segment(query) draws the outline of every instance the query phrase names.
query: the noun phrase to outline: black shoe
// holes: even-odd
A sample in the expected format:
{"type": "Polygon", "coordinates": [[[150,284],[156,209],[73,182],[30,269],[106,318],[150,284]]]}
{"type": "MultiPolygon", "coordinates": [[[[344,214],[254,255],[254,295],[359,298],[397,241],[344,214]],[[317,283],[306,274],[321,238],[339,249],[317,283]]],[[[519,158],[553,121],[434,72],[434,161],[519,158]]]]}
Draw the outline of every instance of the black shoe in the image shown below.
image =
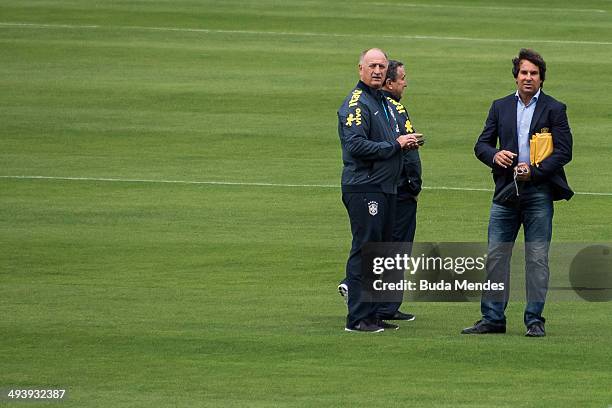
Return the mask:
{"type": "Polygon", "coordinates": [[[341,297],[342,296],[345,303],[346,304],[348,304],[348,285],[345,283],[340,283],[337,288],[339,293],[341,297]]]}
{"type": "Polygon", "coordinates": [[[391,323],[386,322],[382,320],[378,320],[377,325],[378,323],[378,326],[382,327],[387,330],[399,330],[399,326],[391,323]]]}
{"type": "Polygon", "coordinates": [[[527,331],[525,335],[527,337],[543,337],[546,335],[545,332],[544,323],[540,322],[535,322],[529,326],[527,331]]]}
{"type": "Polygon", "coordinates": [[[478,321],[471,327],[466,328],[461,331],[461,334],[479,334],[500,333],[506,333],[506,326],[502,324],[494,324],[483,319],[478,321]]]}
{"type": "Polygon", "coordinates": [[[374,333],[383,332],[384,328],[378,324],[378,321],[373,321],[363,320],[353,327],[354,328],[345,327],[345,331],[350,332],[361,332],[374,333]]]}
{"type": "Polygon", "coordinates": [[[400,311],[397,311],[393,316],[389,317],[384,317],[384,319],[389,320],[411,321],[415,320],[415,315],[407,313],[404,313],[400,311]]]}

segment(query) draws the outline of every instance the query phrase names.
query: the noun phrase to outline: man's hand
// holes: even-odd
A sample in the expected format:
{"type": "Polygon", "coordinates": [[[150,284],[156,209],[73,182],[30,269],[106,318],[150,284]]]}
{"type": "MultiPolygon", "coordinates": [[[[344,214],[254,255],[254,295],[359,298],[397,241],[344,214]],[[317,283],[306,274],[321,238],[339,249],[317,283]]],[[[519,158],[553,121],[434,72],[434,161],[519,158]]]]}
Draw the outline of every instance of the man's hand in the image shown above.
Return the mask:
{"type": "Polygon", "coordinates": [[[397,139],[398,143],[401,145],[402,149],[407,149],[411,150],[419,148],[418,141],[417,137],[419,137],[423,135],[418,133],[414,133],[412,134],[408,134],[399,136],[397,139]]]}
{"type": "Polygon", "coordinates": [[[495,154],[493,162],[498,165],[504,168],[508,168],[507,167],[512,165],[513,160],[517,155],[518,154],[505,150],[501,150],[495,154]]]}
{"type": "Polygon", "coordinates": [[[515,167],[515,171],[517,175],[517,180],[522,181],[529,181],[531,178],[531,174],[530,167],[528,163],[521,162],[515,167]]]}

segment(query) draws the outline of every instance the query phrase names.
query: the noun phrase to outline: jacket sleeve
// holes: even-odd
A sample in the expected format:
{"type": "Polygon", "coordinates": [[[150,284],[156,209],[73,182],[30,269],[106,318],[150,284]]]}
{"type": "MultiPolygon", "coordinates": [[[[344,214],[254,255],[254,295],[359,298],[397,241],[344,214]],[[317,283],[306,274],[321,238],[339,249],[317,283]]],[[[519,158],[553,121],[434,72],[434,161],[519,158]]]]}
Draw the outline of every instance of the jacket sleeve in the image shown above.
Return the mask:
{"type": "Polygon", "coordinates": [[[494,164],[493,159],[495,155],[499,150],[497,149],[498,131],[498,121],[499,119],[497,110],[494,102],[491,106],[485,124],[484,128],[475,145],[474,150],[476,157],[486,165],[493,168],[494,164]]]}
{"type": "Polygon", "coordinates": [[[338,112],[339,124],[339,132],[343,149],[354,157],[366,160],[386,159],[392,156],[402,149],[398,141],[391,142],[385,141],[374,141],[369,138],[370,122],[370,111],[364,104],[358,103],[355,107],[343,108],[338,112]]]}
{"type": "Polygon", "coordinates": [[[551,111],[551,126],[550,130],[553,138],[553,153],[547,158],[540,163],[539,167],[531,166],[532,176],[533,181],[537,183],[545,181],[566,164],[570,162],[572,158],[572,150],[573,140],[566,112],[566,105],[559,103],[560,104],[551,111]]]}

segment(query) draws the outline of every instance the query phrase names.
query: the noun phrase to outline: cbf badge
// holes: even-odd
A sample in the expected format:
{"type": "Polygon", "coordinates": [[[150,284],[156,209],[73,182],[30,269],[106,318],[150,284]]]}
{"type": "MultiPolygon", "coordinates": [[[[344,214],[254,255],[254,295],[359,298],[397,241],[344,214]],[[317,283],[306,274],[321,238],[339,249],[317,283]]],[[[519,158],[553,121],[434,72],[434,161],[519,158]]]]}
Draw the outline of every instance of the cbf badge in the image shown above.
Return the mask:
{"type": "Polygon", "coordinates": [[[369,214],[373,216],[377,215],[378,211],[378,203],[375,201],[370,201],[368,204],[368,208],[369,214]]]}

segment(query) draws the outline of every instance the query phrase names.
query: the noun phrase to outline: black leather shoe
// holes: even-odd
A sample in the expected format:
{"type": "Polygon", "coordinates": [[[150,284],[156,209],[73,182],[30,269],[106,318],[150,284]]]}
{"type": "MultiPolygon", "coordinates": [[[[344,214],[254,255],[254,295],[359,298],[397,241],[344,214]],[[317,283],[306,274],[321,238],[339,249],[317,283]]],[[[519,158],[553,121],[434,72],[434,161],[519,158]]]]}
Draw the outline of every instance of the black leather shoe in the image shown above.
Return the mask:
{"type": "Polygon", "coordinates": [[[478,321],[471,327],[466,328],[461,331],[461,334],[481,334],[502,333],[506,333],[506,326],[502,324],[494,324],[483,319],[478,321]]]}
{"type": "Polygon", "coordinates": [[[384,328],[378,324],[378,321],[374,320],[375,321],[363,320],[358,323],[358,324],[351,328],[345,326],[345,331],[350,332],[357,332],[374,333],[383,332],[384,328]]]}
{"type": "Polygon", "coordinates": [[[413,314],[401,312],[398,310],[389,320],[402,320],[406,322],[410,322],[414,320],[416,318],[413,314]]]}
{"type": "Polygon", "coordinates": [[[415,320],[415,316],[412,314],[406,313],[400,312],[402,311],[398,311],[392,316],[388,317],[384,317],[385,320],[396,320],[407,321],[411,321],[415,320]]]}
{"type": "Polygon", "coordinates": [[[527,337],[543,337],[546,335],[545,332],[544,323],[540,322],[535,322],[529,326],[527,331],[525,335],[527,337]]]}

